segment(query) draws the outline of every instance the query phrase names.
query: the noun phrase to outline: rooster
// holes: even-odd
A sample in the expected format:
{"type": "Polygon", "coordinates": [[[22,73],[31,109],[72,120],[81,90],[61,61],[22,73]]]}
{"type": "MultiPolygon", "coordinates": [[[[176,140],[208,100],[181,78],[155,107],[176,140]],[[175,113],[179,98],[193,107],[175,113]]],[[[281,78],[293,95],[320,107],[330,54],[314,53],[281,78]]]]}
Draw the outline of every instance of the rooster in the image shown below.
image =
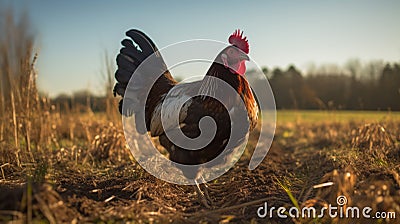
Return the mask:
{"type": "MultiPolygon", "coordinates": [[[[114,96],[118,95],[122,96],[119,105],[119,112],[126,116],[135,115],[136,127],[137,131],[142,134],[148,133],[153,137],[158,137],[159,143],[168,151],[170,160],[177,163],[187,165],[196,165],[205,163],[212,160],[222,153],[229,154],[230,150],[224,151],[227,147],[232,148],[240,145],[249,131],[253,130],[258,120],[258,106],[248,82],[245,76],[246,68],[245,62],[249,60],[249,45],[247,39],[240,30],[236,30],[228,39],[230,44],[218,54],[202,80],[189,83],[179,83],[173,78],[153,41],[141,31],[133,29],[125,32],[130,39],[125,39],[121,42],[123,46],[116,59],[118,67],[115,76],[117,82],[113,90],[114,96]],[[144,60],[154,53],[156,59],[152,66],[151,71],[161,71],[162,75],[156,79],[147,97],[138,97],[137,101],[131,101],[125,97],[129,80],[144,60]],[[197,138],[201,133],[198,122],[205,116],[211,117],[216,122],[216,132],[210,143],[198,150],[192,150],[179,147],[167,137],[166,132],[179,128],[188,138],[197,138]],[[179,126],[165,126],[161,121],[161,110],[163,103],[168,107],[180,111],[171,111],[179,114],[179,126]],[[219,83],[212,78],[216,78],[230,85],[238,93],[232,96],[220,92],[225,88],[220,88],[219,83]],[[212,98],[213,94],[219,94],[223,96],[222,102],[212,98]],[[138,110],[136,104],[145,104],[145,112],[138,110]],[[240,117],[245,119],[237,119],[235,123],[231,121],[231,117],[240,117]],[[185,102],[181,108],[175,106],[175,104],[182,103],[182,99],[185,102]],[[196,95],[189,100],[185,98],[196,95]],[[228,146],[228,142],[234,142],[228,146]],[[203,96],[202,93],[209,93],[203,96]]],[[[201,202],[207,206],[204,196],[196,180],[202,176],[199,170],[194,171],[181,170],[186,178],[195,180],[197,193],[202,197],[201,202]]],[[[152,75],[141,74],[141,76],[134,76],[132,81],[134,86],[133,91],[137,91],[137,95],[141,96],[144,87],[140,87],[152,75]]],[[[224,158],[228,158],[227,154],[224,158]]]]}

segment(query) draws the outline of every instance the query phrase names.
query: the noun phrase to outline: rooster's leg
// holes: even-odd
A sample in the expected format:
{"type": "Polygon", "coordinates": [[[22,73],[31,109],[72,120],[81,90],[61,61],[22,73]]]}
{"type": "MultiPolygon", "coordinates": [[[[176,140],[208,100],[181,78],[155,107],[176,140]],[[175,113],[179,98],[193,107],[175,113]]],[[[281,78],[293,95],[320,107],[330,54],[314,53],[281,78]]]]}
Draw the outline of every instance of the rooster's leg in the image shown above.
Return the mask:
{"type": "MultiPolygon", "coordinates": [[[[210,208],[210,205],[209,205],[206,197],[202,190],[201,191],[200,185],[197,181],[196,179],[195,181],[195,185],[196,183],[195,189],[198,195],[200,204],[204,205],[206,208],[210,208]]],[[[207,191],[207,195],[208,197],[208,193],[207,191]]]]}
{"type": "Polygon", "coordinates": [[[209,188],[212,192],[212,190],[205,180],[203,176],[201,174],[200,177],[202,180],[204,186],[203,190],[204,189],[203,191],[205,196],[208,201],[212,204],[212,200],[210,196],[209,195],[209,188]]]}
{"type": "MultiPolygon", "coordinates": [[[[204,185],[207,189],[208,190],[215,193],[222,193],[226,191],[227,190],[220,187],[216,186],[218,187],[212,186],[207,184],[203,176],[201,174],[200,179],[201,177],[203,184],[204,182],[204,185]]],[[[209,199],[210,201],[212,200],[210,199],[209,199]]],[[[208,192],[207,193],[208,195],[208,192]]]]}

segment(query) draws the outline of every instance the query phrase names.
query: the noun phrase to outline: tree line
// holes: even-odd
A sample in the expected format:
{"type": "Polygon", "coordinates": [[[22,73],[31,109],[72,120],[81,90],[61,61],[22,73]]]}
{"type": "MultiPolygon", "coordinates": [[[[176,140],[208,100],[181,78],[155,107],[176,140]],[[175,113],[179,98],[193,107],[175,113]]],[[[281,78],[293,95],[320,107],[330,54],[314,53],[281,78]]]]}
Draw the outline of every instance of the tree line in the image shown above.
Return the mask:
{"type": "MultiPolygon", "coordinates": [[[[302,72],[294,66],[290,66],[285,70],[277,68],[270,71],[264,67],[263,70],[268,79],[274,95],[277,109],[332,110],[385,110],[400,111],[400,63],[370,63],[363,67],[356,61],[352,61],[347,64],[346,69],[341,69],[336,66],[321,67],[303,75],[302,72]]],[[[87,91],[78,91],[70,96],[63,94],[51,100],[53,104],[57,105],[60,111],[67,110],[85,111],[89,109],[95,112],[106,111],[106,105],[109,100],[113,100],[111,95],[111,89],[106,96],[96,96],[87,91]]],[[[107,89],[113,86],[111,82],[107,85],[107,89]]]]}
{"type": "Polygon", "coordinates": [[[264,68],[263,71],[268,77],[275,99],[277,109],[326,109],[349,110],[400,110],[400,63],[384,64],[380,68],[371,63],[367,66],[367,69],[361,69],[358,63],[349,63],[346,72],[335,69],[315,71],[311,74],[303,75],[295,66],[291,66],[286,70],[282,70],[278,68],[270,71],[264,68]]]}

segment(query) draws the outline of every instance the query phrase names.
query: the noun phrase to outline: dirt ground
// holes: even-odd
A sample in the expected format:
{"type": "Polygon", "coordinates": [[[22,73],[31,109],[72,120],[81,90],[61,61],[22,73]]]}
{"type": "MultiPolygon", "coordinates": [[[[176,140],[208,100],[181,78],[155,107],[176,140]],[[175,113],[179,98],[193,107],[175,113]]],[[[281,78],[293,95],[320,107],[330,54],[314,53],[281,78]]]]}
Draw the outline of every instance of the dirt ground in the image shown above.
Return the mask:
{"type": "Polygon", "coordinates": [[[125,145],[122,128],[108,124],[97,124],[93,129],[94,136],[89,146],[60,142],[56,150],[43,150],[34,152],[34,163],[18,164],[18,157],[29,157],[29,154],[15,153],[15,149],[5,143],[0,148],[1,157],[0,196],[0,222],[8,222],[81,223],[85,222],[104,223],[168,223],[321,223],[400,223],[400,122],[367,123],[363,122],[289,122],[278,125],[273,144],[267,156],[258,168],[252,171],[247,168],[257,132],[251,136],[249,146],[240,160],[230,171],[207,185],[212,203],[211,208],[207,208],[200,204],[193,187],[170,184],[155,178],[142,169],[134,160],[125,145]],[[348,201],[345,206],[369,206],[375,211],[396,212],[396,219],[362,219],[330,218],[326,216],[319,218],[279,218],[275,211],[271,217],[259,218],[256,211],[267,202],[269,208],[283,206],[287,208],[295,206],[299,208],[310,206],[321,208],[329,204],[337,205],[336,198],[341,195],[346,196],[348,201]]]}

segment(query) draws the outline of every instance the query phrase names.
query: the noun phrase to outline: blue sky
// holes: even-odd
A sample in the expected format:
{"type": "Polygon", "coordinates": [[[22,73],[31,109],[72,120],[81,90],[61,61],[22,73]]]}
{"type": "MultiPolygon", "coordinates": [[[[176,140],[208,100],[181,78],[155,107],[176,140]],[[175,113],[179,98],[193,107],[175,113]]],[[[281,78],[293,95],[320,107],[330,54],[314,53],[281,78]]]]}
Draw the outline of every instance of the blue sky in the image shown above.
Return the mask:
{"type": "Polygon", "coordinates": [[[351,58],[358,58],[364,61],[379,59],[400,62],[400,1],[373,1],[369,0],[347,1],[342,0],[332,1],[322,0],[308,1],[225,1],[198,1],[194,2],[184,1],[86,1],[14,1],[0,0],[0,8],[12,7],[16,13],[27,12],[37,36],[39,83],[40,88],[52,96],[62,93],[69,93],[81,89],[89,89],[97,94],[104,90],[101,86],[102,56],[106,50],[113,58],[117,53],[125,31],[131,28],[139,28],[149,35],[160,48],[179,41],[198,38],[226,41],[228,36],[237,28],[243,29],[250,42],[250,55],[259,65],[273,68],[277,66],[285,68],[292,63],[304,71],[312,61],[316,64],[333,63],[341,65],[351,58]]]}

